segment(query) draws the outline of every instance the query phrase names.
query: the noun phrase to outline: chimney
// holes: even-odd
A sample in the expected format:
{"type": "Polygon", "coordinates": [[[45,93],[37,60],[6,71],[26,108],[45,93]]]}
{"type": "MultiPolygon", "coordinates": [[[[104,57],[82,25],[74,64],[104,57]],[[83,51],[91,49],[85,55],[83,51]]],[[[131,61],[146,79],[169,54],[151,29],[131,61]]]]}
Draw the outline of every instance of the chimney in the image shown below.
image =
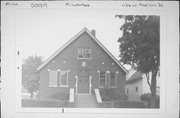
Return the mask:
{"type": "Polygon", "coordinates": [[[91,34],[95,37],[96,33],[95,30],[91,30],[91,34]]]}

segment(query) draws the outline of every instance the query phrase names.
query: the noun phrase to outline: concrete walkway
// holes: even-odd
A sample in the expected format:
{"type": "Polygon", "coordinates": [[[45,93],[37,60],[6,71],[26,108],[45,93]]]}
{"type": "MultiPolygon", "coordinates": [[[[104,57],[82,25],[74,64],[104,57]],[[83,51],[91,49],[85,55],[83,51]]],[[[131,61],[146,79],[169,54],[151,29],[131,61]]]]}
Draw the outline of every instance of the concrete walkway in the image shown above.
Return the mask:
{"type": "Polygon", "coordinates": [[[97,107],[97,103],[94,95],[85,95],[87,94],[83,95],[84,94],[80,95],[75,95],[75,107],[78,108],[96,108],[97,107]]]}

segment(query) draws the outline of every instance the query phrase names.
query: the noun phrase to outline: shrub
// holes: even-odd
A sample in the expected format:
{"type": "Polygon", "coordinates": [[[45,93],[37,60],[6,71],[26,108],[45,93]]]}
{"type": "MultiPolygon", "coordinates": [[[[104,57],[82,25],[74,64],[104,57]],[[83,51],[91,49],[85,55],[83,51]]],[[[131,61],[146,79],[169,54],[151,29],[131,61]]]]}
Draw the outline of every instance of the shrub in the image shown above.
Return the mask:
{"type": "Polygon", "coordinates": [[[103,102],[104,101],[111,101],[113,96],[113,94],[112,89],[104,88],[105,89],[100,89],[100,94],[103,102]]]}
{"type": "Polygon", "coordinates": [[[113,88],[102,88],[104,89],[100,89],[100,94],[103,102],[104,101],[115,101],[123,99],[123,100],[127,97],[125,95],[121,95],[114,93],[114,92],[113,88]]]}
{"type": "Polygon", "coordinates": [[[69,100],[69,94],[63,93],[56,93],[54,94],[50,97],[58,100],[67,100],[65,101],[69,100]]]}
{"type": "Polygon", "coordinates": [[[151,94],[149,93],[145,93],[147,94],[142,94],[140,97],[140,99],[146,101],[150,101],[151,97],[151,94]]]}
{"type": "Polygon", "coordinates": [[[40,98],[40,92],[38,91],[35,95],[36,98],[40,98]]]}
{"type": "MultiPolygon", "coordinates": [[[[147,94],[142,94],[140,97],[141,100],[145,101],[149,102],[148,103],[150,107],[151,95],[150,93],[145,93],[147,94]]],[[[160,99],[159,95],[156,95],[156,99],[155,97],[156,101],[155,105],[156,103],[156,108],[159,108],[160,103],[159,105],[160,101],[160,99]]]]}

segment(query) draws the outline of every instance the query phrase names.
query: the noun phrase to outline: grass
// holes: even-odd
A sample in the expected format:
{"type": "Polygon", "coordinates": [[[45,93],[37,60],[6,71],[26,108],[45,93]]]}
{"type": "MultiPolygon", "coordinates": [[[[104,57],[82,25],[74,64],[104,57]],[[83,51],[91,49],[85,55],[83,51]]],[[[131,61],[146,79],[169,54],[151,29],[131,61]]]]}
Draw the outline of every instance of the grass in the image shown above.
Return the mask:
{"type": "MultiPolygon", "coordinates": [[[[73,105],[69,106],[71,104],[67,101],[64,101],[52,99],[22,99],[22,107],[35,107],[50,108],[54,108],[69,107],[74,107],[73,105]]],[[[145,102],[137,101],[130,101],[120,100],[122,101],[110,102],[105,102],[99,103],[98,107],[101,108],[147,108],[147,105],[146,107],[145,102]]]]}
{"type": "Polygon", "coordinates": [[[120,100],[122,101],[111,102],[113,101],[109,102],[103,102],[98,104],[98,107],[101,108],[147,108],[147,103],[139,101],[130,101],[120,100]]]}
{"type": "Polygon", "coordinates": [[[36,107],[51,108],[66,107],[67,107],[68,101],[64,101],[51,99],[22,99],[22,107],[36,107]]]}
{"type": "Polygon", "coordinates": [[[118,101],[113,103],[115,104],[114,105],[113,104],[114,108],[147,108],[147,103],[139,101],[118,101]]]}

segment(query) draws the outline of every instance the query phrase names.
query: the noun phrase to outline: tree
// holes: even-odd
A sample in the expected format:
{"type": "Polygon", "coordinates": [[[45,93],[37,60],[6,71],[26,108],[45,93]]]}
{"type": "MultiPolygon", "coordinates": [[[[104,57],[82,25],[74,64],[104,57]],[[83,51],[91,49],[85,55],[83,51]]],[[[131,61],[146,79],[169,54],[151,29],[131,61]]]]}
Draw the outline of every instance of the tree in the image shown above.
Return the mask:
{"type": "Polygon", "coordinates": [[[28,58],[24,60],[24,64],[22,66],[22,83],[23,85],[28,91],[31,95],[31,98],[33,98],[33,93],[37,91],[39,88],[39,78],[37,74],[36,75],[37,71],[36,72],[37,68],[38,67],[42,64],[43,60],[42,62],[42,57],[40,56],[29,56],[28,58]]]}
{"type": "Polygon", "coordinates": [[[136,67],[138,71],[142,72],[143,74],[144,72],[147,77],[147,81],[150,88],[151,94],[151,102],[150,107],[155,108],[156,87],[156,78],[159,70],[160,60],[160,32],[160,20],[159,16],[154,16],[156,15],[151,16],[147,16],[143,15],[139,16],[140,15],[126,15],[128,16],[119,15],[115,16],[125,20],[124,24],[121,26],[120,30],[124,33],[121,35],[123,36],[118,39],[120,51],[120,60],[123,64],[127,64],[136,67]],[[152,72],[152,76],[150,81],[149,77],[149,73],[152,72]]]}
{"type": "Polygon", "coordinates": [[[31,95],[31,98],[33,98],[34,94],[33,93],[37,91],[39,88],[39,83],[38,85],[39,81],[36,79],[38,78],[34,78],[32,77],[31,79],[27,80],[26,88],[31,95]]]}

